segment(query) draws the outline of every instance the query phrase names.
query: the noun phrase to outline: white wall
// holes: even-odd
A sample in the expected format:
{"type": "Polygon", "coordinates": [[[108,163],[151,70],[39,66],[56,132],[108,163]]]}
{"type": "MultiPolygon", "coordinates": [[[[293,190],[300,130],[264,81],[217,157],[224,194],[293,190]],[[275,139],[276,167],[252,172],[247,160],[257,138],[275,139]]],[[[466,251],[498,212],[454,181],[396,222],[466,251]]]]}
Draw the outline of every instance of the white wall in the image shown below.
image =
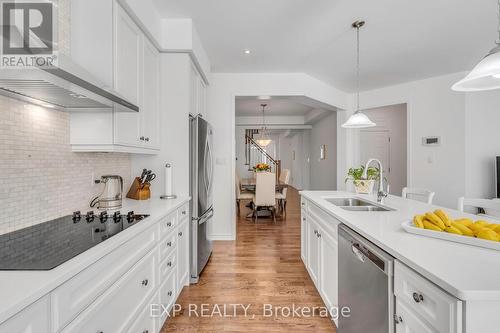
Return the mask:
{"type": "Polygon", "coordinates": [[[214,198],[214,209],[215,213],[212,237],[216,239],[235,239],[235,192],[229,189],[234,189],[235,169],[235,96],[251,96],[266,95],[289,96],[305,96],[345,110],[350,103],[348,95],[308,75],[300,73],[276,74],[237,74],[213,73],[209,92],[209,106],[208,119],[214,127],[214,144],[216,160],[214,198]]]}
{"type": "Polygon", "coordinates": [[[161,87],[160,128],[160,153],[152,156],[138,155],[132,155],[132,173],[138,176],[143,168],[151,169],[158,177],[152,184],[152,196],[157,197],[163,194],[165,190],[164,185],[164,167],[167,162],[173,164],[173,192],[178,195],[189,195],[189,123],[190,101],[190,77],[191,61],[188,54],[178,53],[180,54],[161,54],[161,87]]]}
{"type": "MultiPolygon", "coordinates": [[[[409,153],[408,164],[409,186],[428,188],[436,192],[435,203],[455,209],[457,198],[465,194],[465,170],[466,150],[465,123],[466,119],[465,94],[452,91],[450,86],[464,76],[462,72],[403,84],[361,93],[362,108],[366,109],[389,105],[406,103],[408,108],[408,149],[409,153]],[[442,144],[438,147],[426,147],[421,144],[422,137],[435,135],[442,137],[442,144]]],[[[356,160],[359,150],[356,140],[356,131],[352,131],[341,137],[347,148],[344,156],[352,166],[360,163],[356,160]],[[349,149],[353,151],[353,155],[348,154],[349,149]]]]}
{"type": "MultiPolygon", "coordinates": [[[[390,194],[401,195],[402,189],[407,183],[407,119],[406,114],[407,108],[406,104],[396,104],[362,111],[373,121],[378,125],[375,127],[366,129],[362,131],[387,131],[391,140],[388,144],[389,148],[389,156],[388,165],[383,165],[385,174],[390,185],[390,194]]],[[[360,147],[360,152],[363,152],[363,147],[360,147]]],[[[362,154],[359,156],[365,156],[368,154],[362,154]]],[[[367,161],[361,161],[363,164],[367,161]]]]}
{"type": "Polygon", "coordinates": [[[310,190],[337,190],[337,112],[332,112],[328,116],[315,123],[311,131],[309,152],[310,156],[310,190]],[[320,159],[320,148],[322,145],[326,145],[326,158],[323,160],[320,159]]]}
{"type": "Polygon", "coordinates": [[[466,194],[468,197],[491,198],[496,197],[494,162],[494,157],[500,155],[500,91],[469,93],[466,96],[466,118],[465,122],[466,150],[465,162],[466,170],[466,194]]]}

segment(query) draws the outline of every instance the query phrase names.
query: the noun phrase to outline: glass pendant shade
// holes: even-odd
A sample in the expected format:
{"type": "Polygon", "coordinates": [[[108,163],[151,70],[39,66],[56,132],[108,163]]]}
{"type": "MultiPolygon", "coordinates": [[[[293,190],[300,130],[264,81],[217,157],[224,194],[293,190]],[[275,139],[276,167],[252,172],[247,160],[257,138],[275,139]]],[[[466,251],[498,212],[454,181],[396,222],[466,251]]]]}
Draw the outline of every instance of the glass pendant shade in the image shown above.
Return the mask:
{"type": "Polygon", "coordinates": [[[373,127],[377,125],[369,119],[365,114],[360,111],[356,111],[353,115],[351,115],[347,121],[341,126],[344,128],[351,128],[349,129],[364,128],[373,127]]]}
{"type": "Polygon", "coordinates": [[[500,89],[500,47],[496,47],[484,58],[482,59],[466,77],[452,86],[452,90],[465,92],[482,91],[500,89]]]}
{"type": "Polygon", "coordinates": [[[259,145],[259,146],[263,147],[267,147],[272,141],[271,139],[263,138],[259,138],[261,139],[257,139],[256,141],[259,145]]]}

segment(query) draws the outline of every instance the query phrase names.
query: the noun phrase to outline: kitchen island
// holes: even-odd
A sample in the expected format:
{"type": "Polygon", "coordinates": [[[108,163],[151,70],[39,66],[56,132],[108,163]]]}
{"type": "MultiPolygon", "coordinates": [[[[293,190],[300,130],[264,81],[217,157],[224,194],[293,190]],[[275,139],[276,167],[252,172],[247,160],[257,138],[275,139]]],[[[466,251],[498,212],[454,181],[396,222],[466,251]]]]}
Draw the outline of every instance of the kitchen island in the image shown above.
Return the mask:
{"type": "MultiPolygon", "coordinates": [[[[344,210],[327,200],[333,198],[347,198],[354,197],[375,202],[377,197],[336,191],[302,191],[302,257],[310,274],[327,306],[338,306],[337,273],[337,254],[336,249],[338,238],[337,227],[341,222],[391,255],[396,259],[395,272],[395,293],[405,293],[402,289],[421,286],[419,292],[426,290],[433,293],[436,299],[428,302],[410,303],[409,317],[418,312],[422,315],[425,328],[418,327],[421,331],[438,332],[498,332],[498,326],[488,324],[500,311],[500,252],[492,250],[409,234],[401,228],[401,223],[412,219],[414,215],[434,210],[440,207],[392,196],[385,199],[384,205],[394,210],[365,212],[344,210]],[[311,245],[318,237],[308,230],[315,231],[323,230],[320,246],[311,245]],[[398,274],[404,274],[407,278],[398,286],[399,279],[398,274]]],[[[443,208],[453,218],[463,217],[478,218],[458,211],[443,208]]],[[[400,327],[422,319],[419,317],[406,320],[400,327]]],[[[400,317],[396,308],[396,321],[400,317]]],[[[396,295],[396,307],[398,303],[398,295],[396,295]]],[[[404,328],[416,330],[412,327],[404,328]]]]}

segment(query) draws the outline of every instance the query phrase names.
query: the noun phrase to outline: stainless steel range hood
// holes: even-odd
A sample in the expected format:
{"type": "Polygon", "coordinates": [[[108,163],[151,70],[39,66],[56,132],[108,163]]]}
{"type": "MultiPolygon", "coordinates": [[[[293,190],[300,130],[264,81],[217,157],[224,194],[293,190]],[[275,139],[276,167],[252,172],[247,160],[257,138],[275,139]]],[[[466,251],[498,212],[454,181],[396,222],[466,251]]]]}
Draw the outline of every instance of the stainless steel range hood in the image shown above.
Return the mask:
{"type": "Polygon", "coordinates": [[[37,67],[17,69],[0,68],[0,94],[18,99],[42,106],[60,109],[67,111],[107,111],[130,112],[139,112],[139,108],[125,99],[115,92],[107,88],[82,68],[71,61],[69,57],[59,54],[57,67],[37,67]]]}

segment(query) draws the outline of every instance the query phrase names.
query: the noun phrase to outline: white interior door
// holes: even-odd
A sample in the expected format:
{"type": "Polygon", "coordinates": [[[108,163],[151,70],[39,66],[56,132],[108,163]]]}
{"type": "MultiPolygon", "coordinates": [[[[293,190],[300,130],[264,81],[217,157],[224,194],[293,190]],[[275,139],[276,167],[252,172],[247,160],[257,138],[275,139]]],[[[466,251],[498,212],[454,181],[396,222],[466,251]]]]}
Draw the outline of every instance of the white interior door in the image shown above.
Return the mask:
{"type": "Polygon", "coordinates": [[[371,158],[375,158],[380,160],[382,164],[383,168],[383,175],[388,181],[390,185],[391,182],[391,176],[390,153],[390,136],[389,131],[382,131],[364,130],[360,130],[360,160],[363,165],[371,158]]]}

